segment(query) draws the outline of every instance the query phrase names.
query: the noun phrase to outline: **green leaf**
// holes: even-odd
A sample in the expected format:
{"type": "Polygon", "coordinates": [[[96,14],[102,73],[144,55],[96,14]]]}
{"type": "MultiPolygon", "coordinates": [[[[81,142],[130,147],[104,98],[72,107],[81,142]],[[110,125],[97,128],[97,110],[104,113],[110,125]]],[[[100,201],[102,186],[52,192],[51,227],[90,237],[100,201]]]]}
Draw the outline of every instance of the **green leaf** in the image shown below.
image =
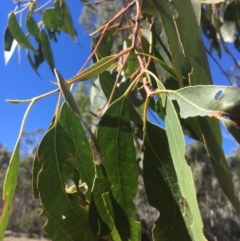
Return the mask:
{"type": "Polygon", "coordinates": [[[60,31],[64,24],[63,17],[61,10],[59,11],[56,10],[56,6],[57,6],[61,3],[57,2],[56,3],[55,8],[49,8],[44,11],[42,17],[43,22],[46,28],[56,31],[60,31]]]}
{"type": "Polygon", "coordinates": [[[114,62],[116,60],[114,55],[113,55],[111,56],[110,56],[103,58],[97,62],[93,64],[88,68],[83,71],[78,75],[77,75],[72,79],[79,79],[79,81],[89,80],[101,74],[107,70],[107,69],[111,67],[111,66],[114,62]]]}
{"type": "Polygon", "coordinates": [[[64,25],[62,26],[62,30],[70,35],[73,40],[77,39],[76,38],[76,31],[73,25],[72,16],[71,18],[70,12],[67,5],[65,0],[62,1],[62,5],[63,19],[64,25]]]}
{"type": "MultiPolygon", "coordinates": [[[[97,240],[91,233],[88,226],[88,208],[84,206],[85,201],[81,198],[80,191],[78,187],[80,177],[79,172],[76,166],[77,159],[76,154],[76,148],[74,143],[69,135],[58,122],[46,133],[39,147],[37,155],[42,164],[41,170],[38,174],[37,186],[42,205],[44,209],[44,215],[51,218],[54,223],[54,226],[59,225],[61,228],[71,240],[77,240],[81,237],[82,240],[97,240]],[[77,193],[70,194],[65,191],[65,187],[69,180],[72,180],[76,186],[77,193]]],[[[55,230],[50,230],[50,237],[55,230]]]]}
{"type": "Polygon", "coordinates": [[[136,210],[132,200],[136,196],[138,184],[137,175],[138,177],[136,158],[130,122],[128,102],[124,96],[117,100],[111,105],[109,107],[101,119],[97,131],[97,136],[103,155],[106,174],[112,185],[112,188],[110,193],[106,195],[109,199],[113,210],[109,210],[108,204],[107,207],[117,230],[122,240],[129,240],[136,241],[140,239],[140,225],[134,221],[133,216],[136,210]]]}
{"type": "Polygon", "coordinates": [[[240,92],[238,88],[234,87],[218,86],[207,85],[201,86],[191,86],[180,89],[170,94],[172,100],[176,100],[180,108],[180,114],[182,118],[185,118],[197,116],[202,116],[219,117],[224,115],[233,117],[240,118],[240,97],[239,99],[240,92]]]}
{"type": "Polygon", "coordinates": [[[52,52],[50,43],[47,35],[44,29],[43,28],[40,32],[41,47],[43,55],[44,55],[44,57],[49,65],[53,73],[54,73],[55,64],[54,62],[54,58],[52,52]]]}
{"type": "Polygon", "coordinates": [[[166,133],[163,129],[147,122],[146,131],[144,141],[143,177],[146,191],[149,203],[160,212],[160,216],[156,222],[156,226],[153,230],[153,236],[154,240],[177,240],[192,241],[191,234],[191,228],[192,220],[191,213],[188,206],[186,206],[180,192],[177,178],[172,161],[167,138],[166,133]]]}
{"type": "Polygon", "coordinates": [[[182,74],[181,57],[179,53],[180,52],[181,52],[179,43],[178,38],[178,36],[173,18],[177,16],[173,16],[173,14],[170,8],[170,3],[164,0],[161,1],[153,0],[158,11],[159,11],[159,15],[164,28],[164,30],[168,39],[168,42],[171,55],[172,62],[174,67],[176,71],[177,78],[179,82],[180,86],[183,86],[182,74]]]}
{"type": "MultiPolygon", "coordinates": [[[[179,120],[176,112],[174,108],[173,104],[170,99],[166,94],[161,94],[161,99],[163,106],[165,109],[165,122],[166,130],[169,146],[170,151],[173,162],[174,168],[176,172],[178,182],[181,194],[186,203],[190,210],[192,217],[192,222],[188,222],[189,226],[188,227],[189,231],[192,235],[193,240],[205,240],[203,233],[203,226],[200,213],[198,206],[191,169],[186,162],[185,155],[185,151],[186,147],[183,134],[179,120]]],[[[163,85],[158,81],[158,85],[160,89],[164,89],[163,85]]]]}
{"type": "Polygon", "coordinates": [[[90,192],[92,189],[95,173],[94,165],[93,160],[93,154],[88,140],[86,136],[86,134],[78,117],[74,115],[72,111],[68,108],[66,104],[64,104],[61,111],[60,118],[60,122],[63,127],[68,133],[71,137],[76,147],[76,155],[77,161],[75,165],[75,167],[79,170],[81,182],[85,182],[86,183],[88,187],[88,191],[86,195],[90,200],[90,192]]]}
{"type": "Polygon", "coordinates": [[[39,30],[37,22],[36,22],[32,16],[31,17],[29,12],[26,19],[26,25],[29,32],[29,34],[30,34],[36,38],[38,41],[39,39],[39,30]]]}
{"type": "Polygon", "coordinates": [[[73,97],[71,92],[68,88],[64,79],[60,73],[57,69],[54,69],[54,71],[58,84],[59,87],[65,99],[67,104],[69,107],[73,112],[73,113],[79,117],[80,117],[80,114],[79,109],[73,97]]]}
{"type": "Polygon", "coordinates": [[[27,58],[31,66],[37,75],[41,78],[41,77],[37,71],[37,69],[33,60],[32,59],[32,58],[28,50],[27,49],[26,54],[27,58]]]}
{"type": "Polygon", "coordinates": [[[205,49],[202,38],[200,30],[191,0],[185,0],[181,1],[174,1],[170,3],[175,7],[178,14],[176,18],[176,24],[180,38],[181,43],[185,56],[189,61],[192,67],[192,70],[190,74],[189,81],[190,85],[208,84],[212,84],[211,76],[205,49]]]}
{"type": "Polygon", "coordinates": [[[41,43],[38,43],[39,46],[38,49],[39,54],[38,55],[34,55],[34,65],[37,70],[39,66],[41,66],[39,65],[45,61],[45,60],[42,49],[41,43]]]}
{"type": "Polygon", "coordinates": [[[14,38],[11,33],[9,29],[9,27],[7,27],[4,33],[4,50],[6,51],[10,51],[14,40],[14,38]]]}
{"type": "Polygon", "coordinates": [[[32,45],[29,41],[27,37],[24,34],[21,28],[18,23],[14,12],[13,12],[9,15],[8,22],[8,27],[10,32],[12,36],[18,43],[18,44],[27,49],[33,50],[34,54],[38,55],[38,52],[32,45]]]}
{"type": "Polygon", "coordinates": [[[3,198],[4,204],[0,218],[0,240],[3,240],[7,226],[10,214],[14,196],[15,190],[17,185],[18,175],[19,160],[20,144],[20,140],[18,140],[15,147],[11,158],[9,164],[6,174],[4,182],[3,191],[3,198]]]}

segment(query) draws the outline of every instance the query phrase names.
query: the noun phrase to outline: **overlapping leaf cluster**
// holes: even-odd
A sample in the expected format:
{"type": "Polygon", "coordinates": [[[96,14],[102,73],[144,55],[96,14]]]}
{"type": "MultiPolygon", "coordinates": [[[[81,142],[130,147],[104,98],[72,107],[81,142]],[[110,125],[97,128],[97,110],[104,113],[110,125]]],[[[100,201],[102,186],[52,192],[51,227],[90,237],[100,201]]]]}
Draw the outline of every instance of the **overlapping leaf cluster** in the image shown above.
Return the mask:
{"type": "MultiPolygon", "coordinates": [[[[66,1],[55,0],[53,7],[47,8],[42,13],[42,22],[36,24],[33,14],[38,11],[35,0],[26,5],[29,9],[26,24],[29,32],[26,37],[16,20],[17,11],[10,14],[8,27],[5,33],[5,50],[10,51],[13,41],[34,53],[34,61],[29,58],[32,65],[36,70],[40,62],[46,60],[56,77],[58,86],[56,90],[30,100],[30,107],[38,100],[50,94],[58,92],[59,98],[52,124],[40,143],[33,167],[33,192],[35,197],[40,199],[43,210],[41,214],[47,217],[47,222],[44,228],[50,238],[56,240],[140,240],[141,226],[133,217],[136,210],[133,200],[137,193],[139,169],[136,159],[136,149],[141,146],[143,161],[142,174],[149,203],[160,212],[160,217],[156,220],[152,235],[154,240],[206,240],[203,233],[203,227],[196,197],[191,170],[185,159],[185,148],[184,133],[204,143],[209,155],[219,181],[226,195],[236,209],[240,212],[240,203],[235,194],[230,172],[222,148],[222,138],[217,118],[221,120],[237,140],[239,140],[239,90],[235,88],[211,85],[211,77],[202,38],[194,9],[190,0],[174,1],[165,1],[151,0],[140,2],[136,0],[127,2],[119,12],[92,35],[93,48],[92,53],[84,66],[77,75],[66,81],[55,67],[51,50],[50,39],[55,40],[56,33],[67,32],[74,39],[76,35],[66,1]],[[101,88],[107,99],[106,107],[99,108],[99,121],[96,132],[92,132],[79,111],[68,86],[82,80],[98,77],[101,88]],[[110,50],[118,33],[122,38],[122,49],[113,55],[110,50]],[[163,127],[153,124],[148,111],[156,116],[163,127]],[[38,45],[37,51],[28,40],[29,35],[33,35],[38,45]],[[93,63],[89,68],[83,69],[92,57],[93,63]],[[63,96],[66,100],[61,108],[60,104],[63,96]],[[129,13],[134,13],[135,17],[131,18],[129,13]]],[[[5,179],[4,192],[5,208],[1,217],[0,233],[2,238],[6,227],[15,187],[18,166],[19,138],[5,179]]]]}

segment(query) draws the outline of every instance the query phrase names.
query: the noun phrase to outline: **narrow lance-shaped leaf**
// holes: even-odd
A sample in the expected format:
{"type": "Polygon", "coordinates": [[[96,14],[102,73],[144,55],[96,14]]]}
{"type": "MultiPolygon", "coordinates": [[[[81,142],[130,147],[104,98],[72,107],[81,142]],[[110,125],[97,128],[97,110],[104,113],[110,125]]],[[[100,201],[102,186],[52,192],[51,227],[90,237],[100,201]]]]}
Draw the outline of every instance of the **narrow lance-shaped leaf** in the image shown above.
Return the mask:
{"type": "Polygon", "coordinates": [[[20,140],[18,139],[11,158],[9,164],[6,174],[4,182],[3,191],[3,198],[4,204],[0,218],[0,240],[3,240],[7,226],[11,211],[12,204],[16,187],[17,185],[18,174],[19,160],[20,144],[20,140]]]}
{"type": "Polygon", "coordinates": [[[37,69],[33,60],[32,59],[32,58],[28,50],[27,49],[26,54],[27,58],[31,66],[37,75],[41,78],[40,74],[37,72],[37,69]]]}
{"type": "Polygon", "coordinates": [[[190,63],[192,67],[192,71],[189,75],[190,81],[190,85],[207,84],[212,84],[210,70],[208,64],[205,48],[203,43],[201,34],[191,0],[184,0],[182,1],[172,1],[171,4],[176,8],[177,14],[176,20],[176,24],[185,56],[186,56],[190,63]]]}
{"type": "Polygon", "coordinates": [[[76,147],[76,158],[77,160],[75,164],[75,167],[79,170],[81,182],[85,182],[88,188],[88,190],[86,194],[85,194],[90,201],[90,193],[92,189],[93,184],[95,175],[95,172],[93,160],[93,154],[88,140],[86,136],[86,134],[78,117],[73,113],[65,103],[62,108],[60,116],[60,122],[63,127],[68,133],[71,137],[76,147]]]}
{"type": "MultiPolygon", "coordinates": [[[[192,235],[192,239],[195,241],[200,240],[206,240],[203,234],[203,226],[200,213],[198,206],[191,169],[187,163],[185,157],[185,148],[186,148],[182,130],[178,117],[172,102],[169,97],[165,94],[161,94],[160,98],[161,98],[163,106],[165,110],[165,120],[166,130],[170,151],[173,162],[174,168],[176,172],[178,182],[180,190],[180,192],[186,203],[186,207],[188,207],[192,216],[191,221],[185,219],[189,231],[192,235]]],[[[158,85],[159,89],[165,89],[159,80],[158,85]]],[[[183,217],[188,219],[189,217],[183,217]]],[[[183,212],[184,216],[184,209],[183,212]]]]}
{"type": "MultiPolygon", "coordinates": [[[[85,202],[82,198],[80,191],[78,187],[79,181],[79,172],[76,167],[76,148],[74,143],[69,135],[58,122],[47,132],[40,144],[37,155],[39,160],[42,164],[41,170],[38,174],[38,182],[37,182],[39,194],[44,211],[44,214],[54,222],[54,225],[59,225],[64,232],[73,240],[80,240],[78,239],[93,241],[97,240],[91,233],[88,226],[88,210],[85,206],[85,202]],[[77,192],[71,194],[66,192],[65,187],[69,180],[73,181],[76,187],[77,192]]],[[[50,230],[50,232],[54,232],[54,230],[50,230]]]]}
{"type": "Polygon", "coordinates": [[[80,117],[80,113],[77,105],[73,97],[71,92],[68,88],[64,79],[60,73],[57,69],[54,69],[54,71],[58,84],[59,87],[65,99],[67,104],[72,111],[79,117],[80,117]]]}
{"type": "Polygon", "coordinates": [[[161,128],[148,122],[145,130],[144,145],[143,173],[144,183],[149,203],[160,212],[160,216],[156,222],[156,225],[153,230],[153,236],[154,240],[177,240],[192,241],[191,234],[191,230],[189,230],[189,223],[192,223],[192,215],[188,206],[185,206],[184,200],[181,195],[176,174],[174,168],[169,148],[166,132],[161,128]]]}
{"type": "Polygon", "coordinates": [[[7,64],[11,58],[17,46],[17,42],[13,37],[9,30],[9,27],[7,27],[4,34],[4,55],[5,65],[7,65],[7,64]]]}
{"type": "Polygon", "coordinates": [[[116,228],[122,240],[129,240],[136,241],[140,239],[140,225],[134,221],[133,216],[136,209],[133,203],[133,199],[137,192],[137,188],[138,184],[137,179],[137,166],[134,146],[130,123],[128,104],[125,95],[112,104],[107,110],[99,122],[99,126],[97,132],[97,137],[103,153],[104,163],[106,174],[112,185],[111,193],[104,200],[109,199],[107,207],[114,222],[116,228]],[[109,209],[112,206],[110,210],[109,209]]]}
{"type": "Polygon", "coordinates": [[[10,51],[13,43],[14,38],[11,33],[9,29],[9,27],[7,27],[4,33],[4,50],[6,51],[10,51]]]}
{"type": "Polygon", "coordinates": [[[40,32],[40,34],[41,46],[44,57],[49,65],[52,71],[53,73],[54,71],[55,66],[54,59],[51,48],[50,42],[46,33],[44,29],[43,28],[40,32]]]}
{"type": "Polygon", "coordinates": [[[31,15],[30,12],[29,12],[26,18],[26,25],[29,32],[29,34],[31,34],[33,36],[38,40],[39,40],[39,30],[38,25],[37,23],[31,15]]]}
{"type": "Polygon", "coordinates": [[[66,32],[70,35],[73,40],[75,40],[77,33],[76,35],[76,31],[73,25],[72,16],[71,18],[70,12],[68,8],[67,4],[65,0],[63,0],[62,3],[63,20],[64,24],[62,27],[62,30],[66,32]]]}
{"type": "Polygon", "coordinates": [[[116,59],[114,55],[110,56],[108,56],[104,58],[103,58],[86,69],[74,77],[67,81],[81,81],[88,80],[95,77],[99,75],[105,71],[109,68],[110,68],[112,64],[116,61],[116,59]]]}
{"type": "Polygon", "coordinates": [[[29,41],[27,37],[24,34],[21,28],[18,23],[14,12],[12,12],[9,16],[8,20],[8,24],[9,30],[14,39],[18,42],[18,44],[27,49],[29,49],[33,51],[37,56],[38,54],[38,52],[32,45],[29,41]]]}
{"type": "Polygon", "coordinates": [[[176,29],[173,19],[175,17],[169,7],[170,3],[164,0],[162,1],[153,0],[158,11],[167,37],[168,39],[169,47],[171,54],[173,65],[176,71],[177,78],[180,84],[180,86],[183,86],[182,74],[181,67],[182,69],[181,62],[181,58],[179,52],[181,52],[180,50],[180,46],[176,29]]]}

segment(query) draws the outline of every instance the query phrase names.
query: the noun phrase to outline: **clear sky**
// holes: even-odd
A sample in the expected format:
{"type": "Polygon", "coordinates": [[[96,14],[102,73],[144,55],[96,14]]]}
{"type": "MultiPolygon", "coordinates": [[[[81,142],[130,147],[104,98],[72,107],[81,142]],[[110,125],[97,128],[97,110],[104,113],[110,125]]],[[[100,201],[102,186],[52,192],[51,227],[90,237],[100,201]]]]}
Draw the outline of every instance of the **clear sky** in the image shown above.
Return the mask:
{"type": "MultiPolygon", "coordinates": [[[[43,79],[39,78],[32,69],[27,60],[25,54],[25,50],[21,49],[20,53],[21,61],[16,51],[7,65],[5,66],[3,54],[4,50],[3,36],[7,23],[8,14],[17,6],[9,0],[1,0],[0,5],[1,12],[0,19],[0,30],[1,34],[0,41],[0,46],[2,46],[2,54],[0,54],[0,81],[1,85],[0,90],[0,143],[4,145],[8,150],[12,150],[15,144],[23,115],[27,107],[27,104],[14,104],[6,103],[4,99],[28,99],[56,88],[49,81],[55,79],[46,63],[42,64],[38,70],[43,79]]],[[[62,34],[58,38],[58,44],[51,43],[55,58],[56,67],[60,71],[64,78],[68,78],[74,76],[87,58],[90,52],[90,43],[88,35],[83,30],[77,21],[81,12],[83,6],[79,0],[72,0],[67,1],[75,23],[75,27],[78,33],[77,42],[83,46],[81,47],[73,42],[68,34],[62,34]]],[[[57,98],[57,94],[36,103],[29,116],[25,128],[26,131],[32,131],[38,128],[42,128],[46,129],[49,125],[53,116],[57,98]]],[[[229,83],[211,58],[209,58],[210,65],[214,83],[220,85],[229,85],[229,83]]],[[[229,155],[232,149],[237,147],[236,143],[228,132],[224,130],[224,149],[226,154],[229,155]]],[[[224,70],[228,70],[233,64],[232,59],[224,53],[221,60],[215,55],[214,55],[221,65],[224,70]]],[[[235,57],[239,60],[239,53],[234,50],[233,46],[229,45],[230,50],[234,53],[235,57]]],[[[38,0],[39,4],[46,2],[44,0],[38,0]]]]}

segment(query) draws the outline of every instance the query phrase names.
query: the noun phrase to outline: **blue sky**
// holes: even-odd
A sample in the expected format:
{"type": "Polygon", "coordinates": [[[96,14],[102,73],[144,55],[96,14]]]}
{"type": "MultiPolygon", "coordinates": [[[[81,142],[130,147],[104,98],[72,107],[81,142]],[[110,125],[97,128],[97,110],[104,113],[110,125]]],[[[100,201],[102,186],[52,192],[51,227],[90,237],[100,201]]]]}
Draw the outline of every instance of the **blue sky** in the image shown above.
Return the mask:
{"type": "MultiPolygon", "coordinates": [[[[1,34],[0,43],[2,47],[2,54],[0,54],[0,81],[1,85],[0,92],[0,142],[9,150],[13,149],[17,138],[22,118],[27,107],[27,104],[12,104],[5,102],[5,99],[28,99],[52,90],[55,88],[50,82],[50,80],[56,80],[46,63],[41,64],[39,70],[42,80],[37,76],[28,63],[25,54],[25,50],[21,49],[21,60],[19,63],[19,57],[16,51],[6,67],[3,56],[4,50],[3,36],[7,23],[8,14],[17,6],[9,0],[2,0],[0,4],[1,13],[0,18],[0,30],[1,34]]],[[[69,35],[63,34],[58,37],[58,44],[51,43],[55,56],[55,63],[57,68],[65,78],[74,76],[87,58],[90,52],[90,43],[88,35],[83,30],[76,20],[78,19],[83,6],[79,0],[67,1],[75,23],[75,27],[78,33],[77,41],[82,47],[73,43],[69,35]]],[[[38,128],[42,128],[46,129],[49,125],[55,109],[57,95],[53,95],[36,103],[29,115],[25,127],[25,131],[32,131],[38,128]]],[[[220,85],[229,85],[228,81],[223,75],[212,59],[209,57],[209,61],[214,83],[220,85]]],[[[224,149],[226,154],[229,155],[232,149],[237,147],[236,143],[228,132],[224,130],[223,134],[224,138],[224,149]]],[[[233,65],[233,60],[227,55],[223,53],[221,61],[214,53],[213,55],[219,62],[225,71],[233,65]]],[[[234,53],[235,57],[239,60],[239,53],[235,51],[232,45],[229,45],[230,50],[234,53]]],[[[46,1],[38,0],[39,4],[46,1]]]]}

